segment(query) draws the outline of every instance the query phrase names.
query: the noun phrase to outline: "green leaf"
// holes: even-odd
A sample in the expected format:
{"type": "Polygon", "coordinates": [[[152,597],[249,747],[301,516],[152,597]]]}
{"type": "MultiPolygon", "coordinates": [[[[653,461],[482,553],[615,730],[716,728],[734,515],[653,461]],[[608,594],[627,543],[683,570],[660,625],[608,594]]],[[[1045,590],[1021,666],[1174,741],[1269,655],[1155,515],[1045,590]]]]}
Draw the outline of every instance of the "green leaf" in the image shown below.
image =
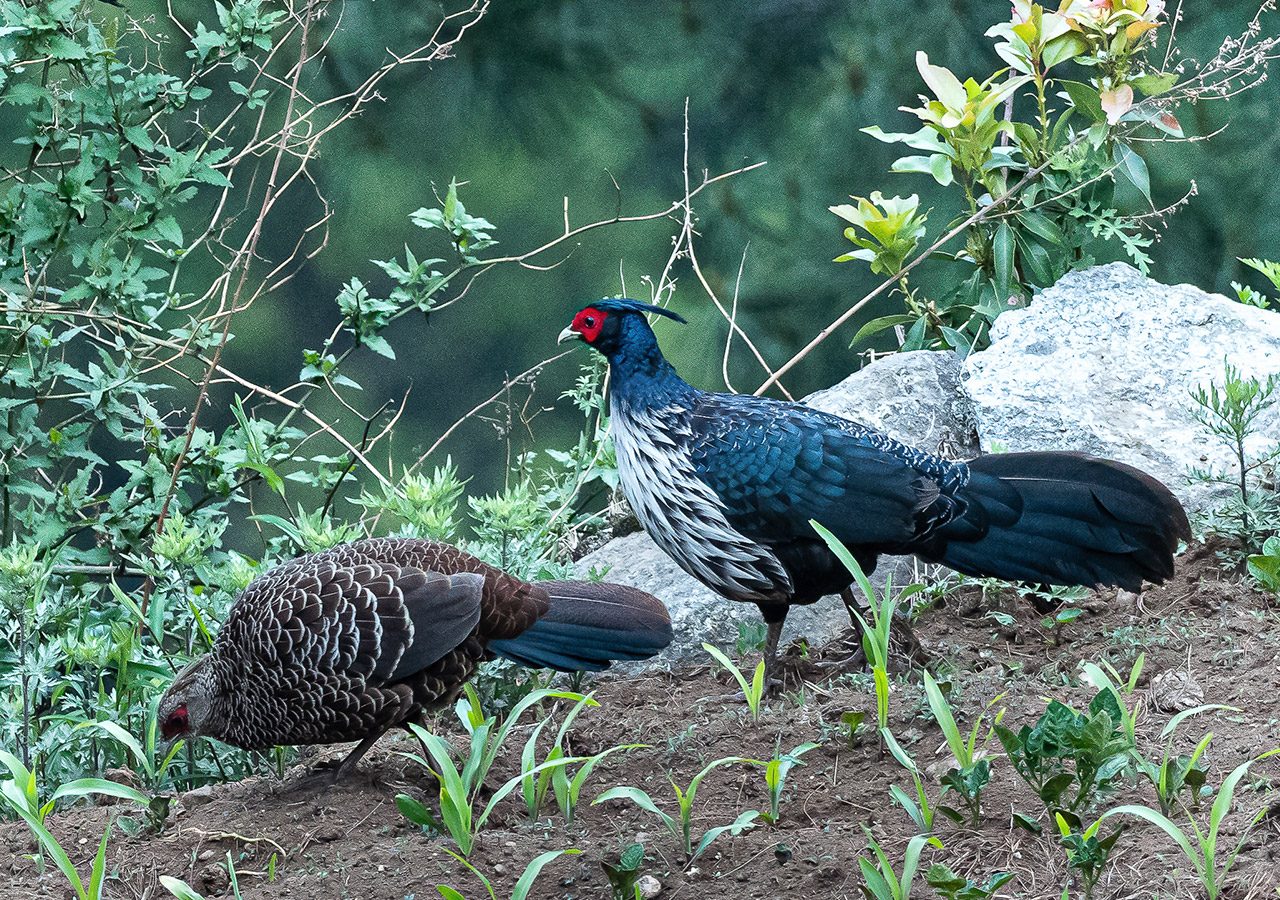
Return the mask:
{"type": "Polygon", "coordinates": [[[1114,146],[1113,155],[1113,161],[1118,171],[1122,173],[1128,181],[1136,187],[1149,204],[1152,204],[1149,172],[1145,160],[1127,144],[1117,140],[1114,146]]]}
{"type": "Polygon", "coordinates": [[[155,149],[155,145],[145,127],[138,125],[126,126],[123,130],[123,134],[130,144],[144,151],[149,152],[155,149]]]}
{"type": "Polygon", "coordinates": [[[96,728],[105,732],[125,746],[132,754],[137,764],[150,772],[152,761],[139,742],[132,734],[115,722],[111,721],[99,721],[95,722],[83,722],[76,726],[77,730],[84,728],[96,728]]]}
{"type": "Polygon", "coordinates": [[[690,859],[695,860],[717,839],[723,834],[727,832],[734,837],[744,831],[754,827],[754,822],[760,815],[759,811],[752,810],[743,812],[731,824],[712,828],[705,832],[694,851],[690,859]]]}
{"type": "Polygon", "coordinates": [[[1032,284],[1041,287],[1047,287],[1056,282],[1061,273],[1044,247],[1020,232],[1014,232],[1018,245],[1025,278],[1032,284]]]}
{"type": "Polygon", "coordinates": [[[948,186],[954,182],[954,173],[951,161],[945,154],[935,154],[929,157],[929,171],[940,186],[948,186]]]}
{"type": "Polygon", "coordinates": [[[1088,51],[1088,44],[1082,36],[1075,32],[1069,32],[1055,37],[1046,44],[1041,52],[1041,64],[1046,71],[1063,62],[1074,59],[1088,51]]]}
{"type": "Polygon", "coordinates": [[[55,59],[63,61],[69,61],[84,60],[88,58],[88,54],[84,47],[68,36],[61,34],[54,34],[49,38],[48,49],[49,54],[55,59]]]}
{"type": "Polygon", "coordinates": [[[905,314],[892,314],[873,319],[863,325],[854,336],[850,343],[850,347],[856,346],[867,338],[887,329],[914,321],[915,317],[905,314]]]}
{"type": "Polygon", "coordinates": [[[945,155],[953,152],[949,146],[941,139],[935,130],[927,126],[922,127],[919,131],[912,133],[884,133],[879,126],[874,125],[860,129],[861,132],[885,143],[901,143],[914,149],[923,151],[930,154],[941,154],[945,155]]]}
{"type": "Polygon", "coordinates": [[[183,233],[176,219],[172,216],[167,216],[159,219],[153,224],[153,228],[160,238],[176,246],[180,247],[184,245],[183,233]]]}
{"type": "Polygon", "coordinates": [[[406,819],[418,826],[431,829],[441,833],[445,833],[445,829],[436,816],[418,800],[402,793],[396,795],[395,800],[396,807],[406,819]]]}
{"type": "Polygon", "coordinates": [[[1003,301],[1009,297],[1016,277],[1015,270],[1015,244],[1013,230],[1006,221],[1002,221],[996,230],[992,243],[994,278],[997,300],[1003,301]]]}
{"type": "Polygon", "coordinates": [[[956,111],[964,109],[968,99],[966,90],[956,75],[944,67],[931,64],[926,53],[922,51],[917,51],[916,64],[922,78],[941,103],[950,110],[956,111]]]}
{"type": "Polygon", "coordinates": [[[1164,72],[1162,73],[1150,73],[1139,76],[1131,80],[1131,84],[1147,96],[1158,96],[1171,90],[1178,83],[1179,77],[1175,72],[1164,72]]]}
{"type": "Polygon", "coordinates": [[[111,828],[109,824],[103,834],[91,866],[90,881],[85,900],[100,900],[103,896],[103,889],[106,871],[106,853],[108,842],[111,832],[111,828]]]}
{"type": "Polygon", "coordinates": [[[1094,123],[1105,123],[1106,115],[1103,109],[1098,91],[1089,85],[1078,82],[1065,80],[1060,82],[1073,106],[1094,123]]]}
{"type": "Polygon", "coordinates": [[[1060,227],[1049,217],[1038,211],[1030,210],[1018,213],[1018,221],[1024,228],[1051,245],[1061,247],[1066,246],[1066,238],[1060,227]]]}
{"type": "Polygon", "coordinates": [[[934,154],[929,156],[917,155],[905,156],[896,160],[891,164],[890,171],[894,173],[916,173],[927,174],[934,178],[940,185],[947,186],[953,183],[954,179],[951,161],[948,157],[942,154],[934,154]]]}
{"type": "Polygon", "coordinates": [[[99,795],[131,800],[143,806],[149,805],[152,798],[139,790],[107,780],[95,778],[84,778],[60,785],[51,796],[49,803],[52,804],[61,799],[95,795],[99,795]]]}
{"type": "Polygon", "coordinates": [[[514,887],[511,900],[526,900],[534,882],[544,867],[552,861],[563,855],[571,855],[578,854],[582,851],[574,849],[547,851],[534,858],[528,865],[514,887]]]}
{"type": "Polygon", "coordinates": [[[206,900],[203,896],[192,888],[183,880],[167,875],[161,875],[158,880],[167,891],[179,900],[206,900]]]}
{"type": "Polygon", "coordinates": [[[1015,825],[1033,834],[1040,835],[1044,829],[1039,822],[1032,816],[1016,811],[1012,812],[1012,820],[1015,825]]]}

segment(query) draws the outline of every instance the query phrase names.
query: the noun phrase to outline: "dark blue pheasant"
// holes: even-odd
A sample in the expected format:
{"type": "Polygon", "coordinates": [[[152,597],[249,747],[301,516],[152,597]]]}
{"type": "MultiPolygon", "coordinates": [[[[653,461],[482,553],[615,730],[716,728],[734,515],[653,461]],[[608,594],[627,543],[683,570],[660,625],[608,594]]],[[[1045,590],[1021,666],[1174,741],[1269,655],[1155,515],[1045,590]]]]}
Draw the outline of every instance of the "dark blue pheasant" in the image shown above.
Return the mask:
{"type": "Polygon", "coordinates": [[[971,575],[1059,585],[1115,585],[1137,592],[1145,580],[1159,583],[1171,576],[1177,541],[1190,538],[1188,522],[1181,505],[1163,484],[1139,470],[1119,463],[1066,451],[985,455],[967,463],[951,462],[907,446],[871,428],[799,405],[760,397],[704,392],[685,383],[663,356],[644,313],[685,321],[667,310],[631,300],[601,300],[579,311],[559,340],[579,338],[609,359],[611,423],[622,489],[646,532],[687,572],[728,599],[757,604],[769,626],[766,661],[772,671],[779,634],[790,605],[811,603],[827,594],[844,592],[848,604],[851,576],[808,524],[814,519],[832,530],[870,573],[879,554],[914,554],[971,575]]]}

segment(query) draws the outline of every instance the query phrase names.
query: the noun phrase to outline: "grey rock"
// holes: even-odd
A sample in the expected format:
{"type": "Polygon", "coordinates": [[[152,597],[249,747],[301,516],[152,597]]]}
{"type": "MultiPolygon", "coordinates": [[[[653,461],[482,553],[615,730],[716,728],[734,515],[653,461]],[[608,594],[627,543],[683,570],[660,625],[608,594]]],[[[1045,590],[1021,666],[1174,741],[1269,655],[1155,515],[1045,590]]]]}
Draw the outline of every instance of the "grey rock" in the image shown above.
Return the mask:
{"type": "Polygon", "coordinates": [[[812,394],[803,401],[814,408],[876,428],[909,445],[950,458],[967,458],[977,455],[978,447],[975,420],[971,403],[961,387],[962,361],[952,352],[917,351],[882,357],[830,388],[812,394]]]}
{"type": "MultiPolygon", "coordinates": [[[[1226,467],[1231,458],[1193,417],[1192,388],[1223,380],[1223,359],[1228,359],[1247,376],[1265,377],[1280,370],[1280,315],[1186,285],[1166,286],[1147,278],[1126,264],[1116,263],[1069,274],[1024,309],[1006,312],[994,323],[991,346],[965,360],[963,385],[970,398],[983,450],[1077,450],[1135,465],[1166,483],[1192,512],[1211,508],[1228,489],[1188,481],[1191,467],[1226,467]]],[[[1260,418],[1249,449],[1257,453],[1280,438],[1280,404],[1260,418]]]]}
{"type": "Polygon", "coordinates": [[[637,882],[637,886],[641,897],[645,900],[650,900],[659,896],[662,891],[662,884],[658,879],[651,875],[642,875],[637,882]]]}
{"type": "Polygon", "coordinates": [[[184,806],[195,806],[209,803],[214,797],[214,790],[212,784],[207,784],[186,792],[180,797],[184,806]]]}

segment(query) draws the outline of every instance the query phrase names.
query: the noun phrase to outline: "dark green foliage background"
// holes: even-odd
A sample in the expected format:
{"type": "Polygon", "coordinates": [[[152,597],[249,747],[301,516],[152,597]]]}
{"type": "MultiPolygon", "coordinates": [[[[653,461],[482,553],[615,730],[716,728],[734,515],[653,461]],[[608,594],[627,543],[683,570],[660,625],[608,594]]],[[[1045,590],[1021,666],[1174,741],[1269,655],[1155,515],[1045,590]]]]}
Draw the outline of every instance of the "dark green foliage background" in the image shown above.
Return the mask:
{"type": "MultiPolygon", "coordinates": [[[[936,206],[931,237],[951,213],[935,183],[923,176],[887,174],[898,150],[858,133],[865,124],[912,131],[915,119],[896,110],[923,89],[912,60],[917,47],[962,75],[987,73],[998,65],[983,31],[1007,14],[1007,3],[836,2],[832,0],[629,2],[618,0],[503,0],[463,40],[456,59],[395,73],[356,125],[336,130],[311,168],[333,207],[329,247],[293,281],[238,320],[226,360],[234,370],[277,387],[295,380],[301,348],[317,346],[335,322],[334,296],[353,274],[380,292],[387,281],[369,262],[425,243],[407,217],[457,178],[469,211],[493,221],[503,253],[527,250],[559,232],[565,195],[574,225],[611,214],[657,211],[679,195],[684,99],[689,98],[692,169],[718,171],[765,159],[769,165],[709,191],[702,199],[700,259],[712,283],[728,298],[744,247],[748,248],[740,299],[743,325],[770,361],[780,363],[875,283],[864,266],[831,263],[848,246],[827,207],[853,194],[919,192],[925,207],[936,206]]],[[[589,234],[563,265],[545,274],[505,266],[481,277],[464,301],[424,322],[414,315],[396,324],[388,337],[400,351],[396,365],[359,353],[348,370],[364,387],[369,411],[413,385],[410,408],[397,430],[398,457],[427,442],[503,382],[554,351],[554,337],[582,301],[620,291],[619,260],[633,296],[647,293],[640,276],[657,274],[667,258],[674,222],[611,227],[589,234]]],[[[1207,143],[1145,144],[1157,202],[1174,202],[1195,179],[1199,195],[1171,220],[1153,250],[1155,278],[1227,291],[1231,280],[1266,286],[1235,257],[1280,255],[1280,190],[1273,169],[1280,156],[1280,97],[1268,84],[1237,99],[1181,111],[1189,135],[1228,130],[1207,143]]],[[[440,15],[439,7],[385,1],[341,6],[342,24],[319,73],[336,87],[351,87],[395,50],[425,42],[440,15]]],[[[662,327],[665,347],[688,379],[706,387],[720,386],[720,351],[727,328],[685,270],[674,305],[692,320],[689,328],[662,327]]],[[[1188,4],[1178,41],[1188,57],[1203,60],[1249,19],[1256,3],[1188,4]]],[[[473,494],[499,485],[505,464],[489,425],[479,422],[460,430],[449,445],[473,494]]],[[[889,308],[871,308],[786,380],[797,395],[830,384],[859,365],[847,344],[858,323],[889,308]]],[[[321,209],[296,191],[264,237],[263,256],[281,259],[321,209]]],[[[551,447],[574,439],[581,417],[566,408],[539,418],[534,444],[551,447]]],[[[545,406],[571,384],[576,367],[562,362],[547,375],[536,397],[545,406]]],[[[731,366],[738,390],[758,385],[760,369],[742,352],[731,366]]],[[[212,4],[192,3],[179,15],[214,22],[212,4]]],[[[133,0],[131,14],[163,17],[161,4],[133,0]]]]}
{"type": "MultiPolygon", "coordinates": [[[[750,245],[740,295],[744,327],[777,365],[875,283],[863,267],[829,262],[846,248],[839,221],[825,209],[850,194],[919,192],[928,203],[936,185],[923,176],[885,174],[897,150],[858,133],[859,127],[879,122],[888,130],[912,130],[914,120],[897,110],[921,89],[913,60],[915,47],[928,48],[933,60],[963,74],[987,72],[997,64],[982,31],[1006,14],[1006,3],[834,2],[830,0],[652,3],[521,0],[497,4],[461,45],[457,59],[397,79],[355,129],[339,131],[316,170],[335,208],[331,246],[282,297],[255,309],[252,329],[242,323],[234,361],[241,366],[256,359],[262,376],[274,363],[272,347],[303,345],[331,327],[330,301],[341,282],[416,234],[405,218],[454,176],[472,183],[463,191],[470,211],[494,221],[504,252],[530,248],[558,231],[566,194],[574,224],[612,214],[618,201],[609,175],[621,185],[623,212],[655,211],[679,194],[683,101],[690,98],[691,168],[717,171],[764,159],[769,164],[714,191],[702,207],[702,262],[710,279],[729,297],[743,248],[750,245]]],[[[567,262],[547,274],[504,268],[482,278],[463,303],[432,318],[416,359],[403,354],[396,367],[372,366],[358,378],[371,393],[395,393],[412,382],[415,400],[401,430],[428,439],[514,374],[551,352],[555,335],[582,301],[620,290],[619,259],[631,294],[643,293],[640,275],[658,273],[667,256],[671,228],[664,224],[612,228],[590,235],[567,262]]],[[[1280,157],[1279,98],[1268,86],[1227,103],[1199,107],[1184,122],[1191,134],[1231,126],[1210,143],[1147,145],[1157,200],[1175,201],[1194,177],[1200,191],[1152,249],[1156,278],[1228,291],[1231,279],[1258,282],[1234,258],[1280,254],[1280,190],[1272,170],[1280,157]]],[[[350,4],[326,74],[338,81],[374,66],[393,35],[402,46],[428,22],[413,23],[403,3],[350,4]]],[[[686,272],[674,302],[693,322],[689,329],[664,328],[666,349],[690,381],[719,385],[719,347],[727,328],[686,272]]],[[[1190,4],[1179,35],[1188,56],[1205,58],[1253,13],[1252,3],[1190,4]]],[[[823,387],[857,367],[844,332],[787,381],[793,392],[823,387]]],[[[471,458],[465,432],[452,447],[477,490],[500,476],[498,461],[471,458]]],[[[578,420],[569,412],[538,432],[540,440],[568,439],[578,420]]],[[[741,353],[734,369],[738,389],[755,388],[760,370],[741,353]]],[[[568,385],[573,371],[564,364],[547,377],[557,388],[568,385]]],[[[292,377],[297,361],[281,360],[280,378],[292,377]]]]}

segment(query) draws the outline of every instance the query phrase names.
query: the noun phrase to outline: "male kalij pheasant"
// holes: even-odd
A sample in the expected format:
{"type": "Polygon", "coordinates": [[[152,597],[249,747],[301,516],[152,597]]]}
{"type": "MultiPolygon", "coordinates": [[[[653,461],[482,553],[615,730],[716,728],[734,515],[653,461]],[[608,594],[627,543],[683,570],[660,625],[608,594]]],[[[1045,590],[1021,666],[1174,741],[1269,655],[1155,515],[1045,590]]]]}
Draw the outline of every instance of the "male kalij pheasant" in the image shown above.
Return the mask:
{"type": "Polygon", "coordinates": [[[757,604],[768,626],[766,662],[772,678],[779,635],[790,605],[811,603],[829,593],[842,593],[850,605],[852,577],[809,524],[813,519],[838,536],[869,574],[879,554],[913,554],[970,575],[1053,585],[1118,586],[1137,592],[1145,579],[1157,583],[1171,577],[1177,541],[1190,538],[1187,517],[1166,486],[1134,467],[1073,452],[1002,453],[956,463],[907,446],[867,426],[796,404],[767,398],[702,391],[684,382],[662,354],[645,313],[685,321],[668,310],[631,300],[609,298],[581,309],[559,338],[582,340],[609,359],[610,424],[622,489],[647,534],[689,574],[728,599],[757,604]]]}

